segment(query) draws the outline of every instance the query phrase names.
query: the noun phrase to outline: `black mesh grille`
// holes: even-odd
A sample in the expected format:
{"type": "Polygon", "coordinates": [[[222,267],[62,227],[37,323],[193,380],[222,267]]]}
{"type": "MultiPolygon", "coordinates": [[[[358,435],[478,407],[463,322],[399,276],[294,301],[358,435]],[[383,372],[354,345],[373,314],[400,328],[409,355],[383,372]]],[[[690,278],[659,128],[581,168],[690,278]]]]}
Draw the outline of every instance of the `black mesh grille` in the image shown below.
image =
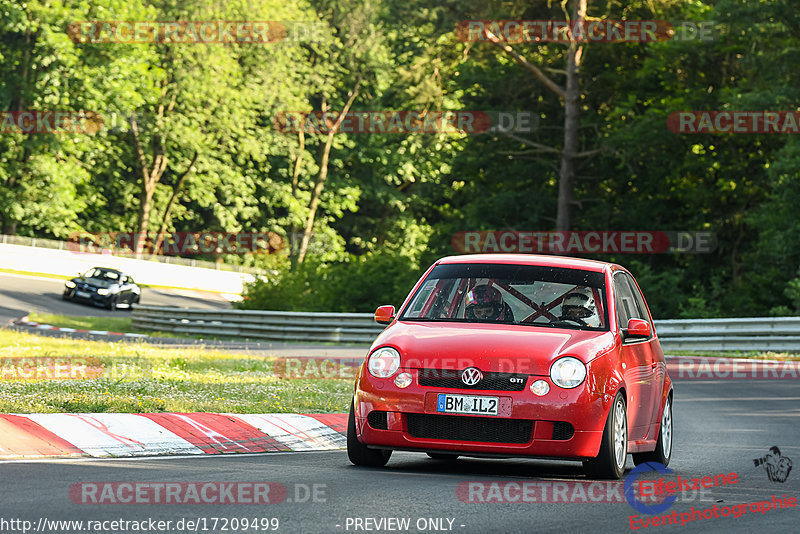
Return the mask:
{"type": "Polygon", "coordinates": [[[425,414],[406,414],[406,420],[409,435],[416,438],[487,442],[498,443],[514,443],[521,444],[530,442],[533,426],[533,420],[503,419],[425,414]]]}
{"type": "Polygon", "coordinates": [[[554,422],[553,429],[552,440],[568,440],[572,438],[574,434],[574,427],[570,423],[566,422],[554,422]]]}
{"type": "Polygon", "coordinates": [[[367,419],[370,426],[375,429],[382,430],[388,430],[387,412],[383,411],[373,411],[368,414],[367,419]]]}
{"type": "Polygon", "coordinates": [[[461,371],[457,370],[425,369],[419,369],[419,382],[420,386],[475,390],[518,391],[523,390],[527,379],[527,375],[523,374],[492,372],[487,372],[483,373],[483,379],[475,385],[467,386],[461,380],[461,371]]]}

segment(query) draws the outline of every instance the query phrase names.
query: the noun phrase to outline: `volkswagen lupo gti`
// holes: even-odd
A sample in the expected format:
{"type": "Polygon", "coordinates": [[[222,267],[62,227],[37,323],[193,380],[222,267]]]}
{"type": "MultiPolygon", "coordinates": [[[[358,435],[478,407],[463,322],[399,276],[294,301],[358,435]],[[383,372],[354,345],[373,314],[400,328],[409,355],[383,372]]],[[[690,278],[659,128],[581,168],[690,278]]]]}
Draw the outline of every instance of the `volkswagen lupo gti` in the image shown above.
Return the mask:
{"type": "Polygon", "coordinates": [[[443,258],[430,267],[410,293],[397,314],[393,306],[381,306],[375,313],[375,321],[389,325],[376,339],[359,370],[349,417],[347,441],[350,462],[362,466],[385,466],[393,450],[418,451],[440,460],[462,456],[551,458],[582,461],[588,477],[616,479],[623,475],[628,453],[637,465],[651,460],[668,465],[672,448],[672,386],[649,309],[633,276],[620,265],[581,259],[531,255],[467,255],[443,258]]]}

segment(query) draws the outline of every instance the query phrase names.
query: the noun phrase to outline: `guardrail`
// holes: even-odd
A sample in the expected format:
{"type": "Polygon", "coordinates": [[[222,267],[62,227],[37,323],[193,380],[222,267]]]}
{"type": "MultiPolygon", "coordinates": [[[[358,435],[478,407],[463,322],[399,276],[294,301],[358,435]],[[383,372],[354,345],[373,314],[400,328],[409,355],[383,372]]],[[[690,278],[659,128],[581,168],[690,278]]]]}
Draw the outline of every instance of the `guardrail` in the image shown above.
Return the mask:
{"type": "MultiPolygon", "coordinates": [[[[375,323],[371,313],[339,313],[188,309],[135,305],[133,313],[133,325],[138,328],[188,334],[200,334],[272,340],[353,343],[371,343],[384,327],[375,323]]],[[[800,317],[758,318],[658,320],[655,325],[664,350],[745,351],[800,351],[800,317]]]]}
{"type": "Polygon", "coordinates": [[[187,334],[197,334],[288,341],[336,342],[341,343],[371,343],[384,327],[374,322],[373,314],[365,313],[333,313],[237,310],[209,310],[146,306],[135,305],[133,312],[133,326],[137,328],[187,334]]]}
{"type": "Polygon", "coordinates": [[[776,317],[774,318],[733,318],[711,319],[673,320],[654,321],[663,349],[668,350],[748,351],[800,351],[800,317],[776,317]]]}

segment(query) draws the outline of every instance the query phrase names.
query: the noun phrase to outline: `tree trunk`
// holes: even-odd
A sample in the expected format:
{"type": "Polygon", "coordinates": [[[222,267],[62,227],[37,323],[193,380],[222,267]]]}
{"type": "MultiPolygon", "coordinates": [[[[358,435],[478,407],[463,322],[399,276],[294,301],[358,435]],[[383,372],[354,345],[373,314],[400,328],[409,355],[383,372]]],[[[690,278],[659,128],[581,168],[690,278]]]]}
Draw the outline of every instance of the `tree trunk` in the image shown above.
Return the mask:
{"type": "MultiPolygon", "coordinates": [[[[299,179],[302,167],[302,158],[305,151],[305,133],[301,125],[298,134],[299,145],[298,154],[296,158],[292,177],[291,190],[293,198],[297,199],[299,179]]],[[[298,264],[297,257],[298,246],[297,239],[298,226],[293,221],[291,228],[289,237],[290,245],[290,255],[291,269],[294,270],[298,264]]]]}
{"type": "Polygon", "coordinates": [[[156,242],[154,246],[153,254],[157,254],[163,245],[165,232],[170,221],[171,210],[186,180],[193,170],[199,154],[196,150],[187,168],[178,180],[173,189],[172,194],[166,206],[158,233],[156,237],[156,242]]]}
{"type": "Polygon", "coordinates": [[[152,199],[154,190],[149,187],[146,179],[143,179],[142,188],[142,194],[140,198],[140,204],[137,224],[137,228],[134,251],[136,259],[141,259],[143,255],[146,238],[146,233],[149,226],[151,208],[152,204],[152,199]]]}
{"type": "Polygon", "coordinates": [[[350,93],[347,101],[339,116],[327,136],[323,150],[321,159],[319,175],[318,175],[309,205],[309,214],[305,226],[303,235],[297,257],[297,264],[302,263],[306,255],[312,232],[317,210],[319,206],[321,193],[322,193],[328,173],[328,163],[334,136],[349,110],[358,94],[361,82],[360,76],[353,89],[350,93]]]}
{"type": "Polygon", "coordinates": [[[142,175],[140,203],[134,251],[136,259],[141,259],[143,254],[147,231],[149,227],[150,215],[155,188],[167,166],[167,157],[162,153],[157,153],[154,158],[152,168],[148,166],[143,150],[139,133],[137,121],[134,117],[131,121],[131,128],[142,175]]]}
{"type": "Polygon", "coordinates": [[[10,235],[15,235],[17,227],[18,222],[13,220],[6,220],[4,216],[2,223],[2,228],[0,231],[1,234],[10,235]]]}
{"type": "MultiPolygon", "coordinates": [[[[580,116],[580,92],[579,71],[584,47],[577,41],[571,38],[567,54],[566,85],[563,89],[539,68],[490,31],[484,30],[485,35],[489,41],[511,56],[517,62],[528,70],[546,87],[563,100],[565,113],[563,147],[559,150],[526,140],[512,134],[506,134],[542,152],[560,152],[559,180],[556,223],[556,229],[562,231],[568,230],[572,227],[571,208],[573,203],[576,159],[594,154],[600,150],[579,153],[578,148],[578,140],[580,116]]],[[[586,16],[587,0],[573,0],[573,6],[570,27],[574,28],[576,24],[581,24],[586,16]]]]}
{"type": "MultiPolygon", "coordinates": [[[[164,142],[156,137],[152,138],[152,167],[148,166],[147,160],[145,156],[139,131],[138,122],[134,116],[131,120],[131,130],[134,140],[134,145],[138,159],[142,176],[142,191],[134,250],[136,259],[141,259],[146,239],[150,221],[150,213],[152,209],[152,201],[155,189],[167,167],[168,158],[165,153],[164,142]]],[[[156,123],[160,129],[164,128],[164,120],[173,109],[176,103],[177,93],[173,92],[167,103],[167,97],[169,93],[169,81],[165,78],[162,82],[162,91],[160,100],[156,110],[156,123]]]]}
{"type": "MultiPolygon", "coordinates": [[[[556,224],[556,231],[569,231],[572,224],[571,211],[574,193],[575,165],[575,159],[578,152],[578,143],[580,112],[580,86],[578,74],[582,53],[582,47],[575,40],[571,40],[567,57],[566,82],[564,104],[565,113],[564,126],[564,138],[560,164],[556,224]]],[[[586,0],[577,0],[573,13],[571,25],[581,24],[586,14],[586,0]]]]}

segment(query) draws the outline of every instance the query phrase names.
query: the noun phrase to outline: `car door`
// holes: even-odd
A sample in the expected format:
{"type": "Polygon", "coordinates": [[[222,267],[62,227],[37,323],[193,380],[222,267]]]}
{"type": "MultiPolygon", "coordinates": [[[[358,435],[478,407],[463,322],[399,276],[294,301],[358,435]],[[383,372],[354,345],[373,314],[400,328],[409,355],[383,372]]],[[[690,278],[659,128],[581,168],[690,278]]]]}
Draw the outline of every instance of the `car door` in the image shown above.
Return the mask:
{"type": "MultiPolygon", "coordinates": [[[[651,420],[653,398],[652,393],[654,378],[654,371],[652,355],[650,344],[652,340],[632,339],[625,340],[623,334],[622,347],[622,361],[625,367],[623,372],[628,392],[628,404],[629,440],[642,440],[646,438],[651,420]]],[[[613,277],[616,313],[618,324],[621,332],[627,328],[628,320],[632,318],[644,318],[639,308],[627,274],[623,272],[617,272],[613,277]]]]}
{"type": "Polygon", "coordinates": [[[657,438],[658,428],[653,423],[660,422],[659,415],[666,372],[666,362],[659,342],[655,336],[655,327],[640,289],[631,276],[625,275],[628,281],[635,299],[639,313],[638,317],[647,321],[650,325],[652,334],[649,339],[642,342],[641,349],[647,351],[653,373],[652,380],[648,393],[651,405],[650,414],[651,429],[655,432],[649,438],[657,438]]]}
{"type": "Polygon", "coordinates": [[[141,290],[133,278],[129,274],[128,278],[130,286],[131,286],[130,303],[137,303],[139,302],[141,290]]]}
{"type": "Polygon", "coordinates": [[[132,296],[132,287],[130,278],[126,275],[122,274],[120,280],[119,298],[118,303],[130,303],[132,296]]]}

